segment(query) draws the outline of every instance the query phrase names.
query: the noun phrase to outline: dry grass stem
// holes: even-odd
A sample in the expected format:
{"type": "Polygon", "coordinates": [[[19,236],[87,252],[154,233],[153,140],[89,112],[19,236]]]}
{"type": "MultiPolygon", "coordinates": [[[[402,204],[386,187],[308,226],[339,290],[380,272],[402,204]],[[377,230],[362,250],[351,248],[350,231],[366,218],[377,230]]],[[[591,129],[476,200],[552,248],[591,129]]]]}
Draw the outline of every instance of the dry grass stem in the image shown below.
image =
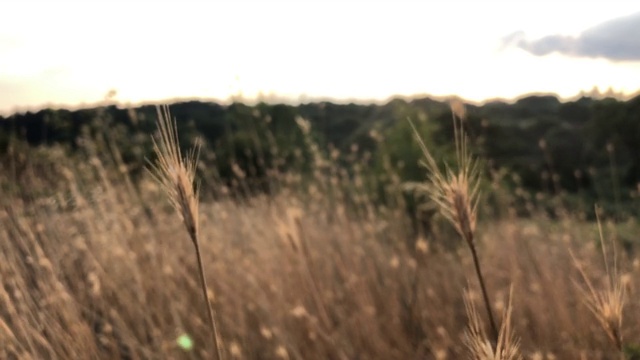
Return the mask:
{"type": "Polygon", "coordinates": [[[457,170],[453,169],[447,165],[444,172],[440,168],[412,122],[410,121],[415,136],[426,160],[423,164],[429,172],[428,178],[429,183],[416,189],[426,192],[429,196],[439,207],[441,212],[463,238],[469,247],[473,257],[475,270],[481,287],[486,308],[491,326],[494,341],[497,341],[498,331],[491,308],[489,299],[481,269],[474,240],[476,225],[476,218],[479,195],[480,174],[477,167],[477,163],[468,150],[467,141],[462,122],[452,111],[457,163],[457,170]]]}
{"type": "Polygon", "coordinates": [[[198,193],[197,188],[194,189],[195,174],[199,151],[197,147],[192,149],[187,157],[183,158],[179,147],[177,127],[176,121],[172,121],[168,107],[158,108],[158,121],[159,139],[153,138],[154,150],[157,156],[157,161],[152,166],[152,174],[166,192],[171,203],[181,216],[183,222],[195,248],[203,296],[206,304],[213,342],[218,360],[223,359],[221,342],[215,319],[214,311],[208,296],[208,289],[199,242],[198,211],[198,193]]]}

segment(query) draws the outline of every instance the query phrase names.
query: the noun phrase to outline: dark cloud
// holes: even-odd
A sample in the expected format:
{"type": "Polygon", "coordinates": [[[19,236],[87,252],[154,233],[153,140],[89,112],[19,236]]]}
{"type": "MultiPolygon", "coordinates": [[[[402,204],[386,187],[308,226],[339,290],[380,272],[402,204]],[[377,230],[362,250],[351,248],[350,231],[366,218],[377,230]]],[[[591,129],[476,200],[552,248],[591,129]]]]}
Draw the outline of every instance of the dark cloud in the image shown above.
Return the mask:
{"type": "Polygon", "coordinates": [[[579,57],[604,58],[616,61],[640,61],[640,12],[633,15],[617,18],[588,29],[576,37],[557,35],[551,35],[535,40],[528,40],[523,32],[516,32],[503,39],[505,46],[517,46],[537,56],[541,56],[556,52],[570,56],[579,57]]]}

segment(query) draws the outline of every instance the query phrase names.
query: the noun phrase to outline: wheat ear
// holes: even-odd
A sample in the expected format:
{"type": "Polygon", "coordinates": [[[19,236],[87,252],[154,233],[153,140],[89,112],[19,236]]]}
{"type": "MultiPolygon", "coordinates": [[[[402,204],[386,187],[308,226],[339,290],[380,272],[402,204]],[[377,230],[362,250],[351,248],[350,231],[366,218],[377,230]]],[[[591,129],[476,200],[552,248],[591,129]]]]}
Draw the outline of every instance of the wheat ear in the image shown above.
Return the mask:
{"type": "Polygon", "coordinates": [[[453,121],[456,151],[457,170],[455,171],[449,167],[442,171],[424,142],[414,124],[409,120],[414,132],[415,137],[423,153],[426,161],[422,163],[429,170],[428,183],[416,189],[425,191],[434,202],[439,206],[440,210],[447,220],[451,223],[466,242],[472,254],[476,273],[480,284],[486,309],[489,319],[494,342],[498,342],[498,329],[491,308],[487,290],[479,261],[475,244],[476,217],[479,193],[480,174],[477,167],[477,163],[472,157],[467,146],[467,140],[461,120],[453,113],[453,121]]]}
{"type": "Polygon", "coordinates": [[[195,147],[183,158],[180,150],[176,123],[172,120],[167,106],[157,108],[158,118],[157,124],[159,135],[152,138],[154,150],[157,157],[156,162],[151,164],[150,172],[166,193],[170,202],[179,214],[195,248],[202,290],[207,309],[217,360],[223,360],[220,338],[216,324],[213,308],[208,298],[208,290],[199,242],[198,211],[198,187],[194,186],[196,167],[200,148],[195,147]]]}

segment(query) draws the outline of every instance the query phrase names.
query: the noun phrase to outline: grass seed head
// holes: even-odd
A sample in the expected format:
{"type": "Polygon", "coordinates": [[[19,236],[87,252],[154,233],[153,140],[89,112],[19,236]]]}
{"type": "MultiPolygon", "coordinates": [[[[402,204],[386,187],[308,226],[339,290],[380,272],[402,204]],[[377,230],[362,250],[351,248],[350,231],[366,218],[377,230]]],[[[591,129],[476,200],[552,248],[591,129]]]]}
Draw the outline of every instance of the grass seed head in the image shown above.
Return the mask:
{"type": "Polygon", "coordinates": [[[605,288],[601,290],[596,288],[587,275],[583,267],[573,254],[573,252],[570,253],[575,265],[579,272],[585,285],[578,285],[578,289],[583,297],[586,305],[596,318],[605,332],[616,348],[622,351],[623,347],[622,328],[623,313],[626,299],[626,293],[623,279],[618,272],[617,255],[614,242],[612,240],[613,256],[614,263],[611,267],[607,259],[608,254],[603,234],[598,207],[595,209],[601,247],[606,276],[605,288]]]}
{"type": "Polygon", "coordinates": [[[170,202],[180,215],[187,230],[193,240],[196,236],[198,231],[198,189],[194,186],[195,174],[199,151],[197,146],[190,151],[187,156],[183,158],[180,150],[176,123],[171,118],[168,106],[158,108],[158,135],[153,138],[153,146],[157,159],[155,163],[151,165],[151,173],[167,194],[170,202]]]}
{"type": "Polygon", "coordinates": [[[454,116],[455,141],[457,162],[457,171],[447,166],[443,172],[440,168],[415,127],[411,122],[415,137],[424,155],[423,165],[429,170],[428,183],[418,189],[426,192],[429,197],[437,204],[445,217],[467,242],[472,242],[476,226],[476,219],[479,191],[480,174],[477,167],[477,163],[468,150],[466,136],[461,121],[454,116]]]}
{"type": "Polygon", "coordinates": [[[465,293],[464,301],[469,323],[468,328],[465,334],[464,342],[470,353],[471,359],[478,360],[521,360],[522,356],[520,353],[520,342],[513,333],[512,324],[512,305],[513,287],[511,287],[508,304],[503,313],[503,319],[495,348],[484,331],[482,321],[473,302],[469,293],[465,293]]]}

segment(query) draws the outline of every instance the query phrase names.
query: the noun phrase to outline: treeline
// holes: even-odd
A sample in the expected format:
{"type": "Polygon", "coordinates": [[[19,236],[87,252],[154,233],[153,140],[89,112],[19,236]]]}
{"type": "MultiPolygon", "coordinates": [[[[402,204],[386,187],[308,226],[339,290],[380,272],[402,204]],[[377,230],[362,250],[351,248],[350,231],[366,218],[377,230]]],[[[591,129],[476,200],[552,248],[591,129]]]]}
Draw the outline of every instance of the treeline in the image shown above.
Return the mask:
{"type": "MultiPolygon", "coordinates": [[[[210,164],[218,177],[228,180],[241,174],[259,183],[270,169],[306,171],[319,153],[349,168],[349,156],[372,173],[384,177],[389,166],[393,166],[403,180],[418,180],[424,177],[424,170],[418,166],[419,150],[413,139],[408,119],[412,119],[429,145],[445,158],[451,158],[453,131],[450,104],[424,98],[408,101],[397,99],[383,105],[334,104],[327,102],[304,104],[297,106],[262,103],[252,106],[236,103],[227,106],[196,101],[172,104],[170,108],[179,125],[180,139],[185,148],[198,143],[203,149],[202,163],[210,164]]],[[[486,168],[494,178],[500,178],[505,185],[531,192],[572,195],[596,201],[628,202],[638,195],[640,180],[640,96],[624,102],[609,98],[597,100],[585,97],[569,102],[561,102],[554,96],[529,96],[512,103],[491,102],[481,106],[466,105],[465,123],[474,151],[485,160],[486,168]]],[[[9,157],[22,147],[62,147],[72,156],[90,139],[105,138],[115,144],[133,176],[142,170],[144,159],[152,157],[150,135],[155,129],[156,110],[153,105],[121,110],[116,105],[75,111],[51,109],[0,118],[0,151],[5,169],[9,157]]]]}

